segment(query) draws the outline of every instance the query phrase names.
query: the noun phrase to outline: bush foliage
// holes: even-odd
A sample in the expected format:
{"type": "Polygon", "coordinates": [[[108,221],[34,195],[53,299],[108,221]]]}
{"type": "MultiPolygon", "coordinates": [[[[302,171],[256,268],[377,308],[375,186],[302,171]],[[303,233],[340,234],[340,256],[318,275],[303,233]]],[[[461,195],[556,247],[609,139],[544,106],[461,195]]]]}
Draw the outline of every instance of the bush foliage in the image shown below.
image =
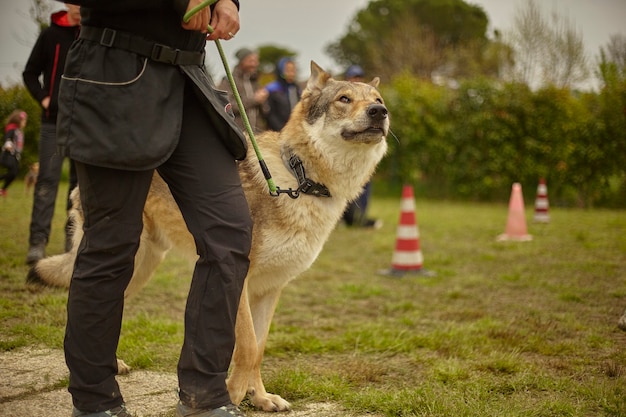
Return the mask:
{"type": "Polygon", "coordinates": [[[618,84],[619,92],[605,88],[600,93],[573,93],[569,90],[549,87],[532,92],[525,84],[496,82],[486,79],[476,78],[462,82],[457,88],[435,85],[406,74],[395,78],[382,89],[392,116],[392,130],[398,141],[390,140],[391,149],[379,172],[382,181],[412,183],[419,187],[421,196],[428,197],[486,201],[507,199],[512,182],[519,182],[529,190],[535,189],[540,178],[545,178],[549,187],[551,202],[561,205],[582,207],[599,206],[626,207],[626,153],[623,148],[626,141],[626,83],[618,84]]]}

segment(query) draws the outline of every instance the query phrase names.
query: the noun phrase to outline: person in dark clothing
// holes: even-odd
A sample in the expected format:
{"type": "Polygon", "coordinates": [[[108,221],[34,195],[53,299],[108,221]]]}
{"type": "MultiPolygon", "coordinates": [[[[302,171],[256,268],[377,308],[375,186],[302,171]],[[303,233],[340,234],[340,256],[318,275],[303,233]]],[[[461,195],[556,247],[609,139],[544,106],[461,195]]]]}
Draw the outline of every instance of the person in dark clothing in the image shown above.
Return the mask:
{"type": "Polygon", "coordinates": [[[299,100],[301,95],[301,89],[296,82],[297,74],[297,69],[295,61],[290,57],[285,57],[280,59],[276,66],[276,79],[264,87],[269,93],[266,103],[265,110],[267,125],[268,129],[275,131],[280,131],[289,119],[292,110],[299,100]]]}
{"type": "MultiPolygon", "coordinates": [[[[35,187],[30,226],[29,247],[26,258],[26,263],[32,265],[45,256],[45,248],[49,239],[64,156],[59,155],[56,148],[56,123],[58,104],[58,90],[68,50],[79,34],[80,14],[79,6],[66,4],[67,9],[52,14],[50,26],[41,32],[31,52],[23,73],[23,81],[30,94],[42,107],[41,123],[39,143],[39,173],[35,187]]],[[[70,183],[66,209],[70,210],[71,206],[69,195],[77,183],[73,163],[70,162],[70,183]]],[[[70,225],[66,222],[66,248],[69,241],[70,225]]]]}
{"type": "MultiPolygon", "coordinates": [[[[377,229],[382,227],[382,221],[378,219],[373,219],[366,216],[368,206],[372,188],[371,180],[365,184],[361,193],[354,201],[349,202],[343,215],[342,219],[347,226],[354,226],[377,229]]],[[[357,65],[351,65],[346,70],[344,77],[345,81],[358,82],[363,82],[365,74],[361,66],[357,65]]]]}
{"type": "Polygon", "coordinates": [[[205,41],[232,38],[239,29],[238,0],[220,0],[184,21],[184,15],[203,3],[199,0],[154,1],[150,0],[74,0],[81,5],[82,25],[79,38],[69,51],[59,93],[58,142],[75,162],[84,217],[84,235],[78,249],[69,291],[64,347],[75,417],[130,417],[116,379],[116,354],[124,307],[124,293],[133,273],[134,260],[143,227],[142,212],[155,170],[165,180],[193,237],[198,255],[186,304],[184,338],[178,364],[179,399],[175,416],[218,417],[245,416],[230,400],[226,380],[235,342],[235,322],[243,284],[249,267],[252,221],[237,169],[237,161],[246,158],[247,144],[224,94],[217,90],[204,66],[205,41]],[[207,36],[209,22],[215,31],[207,36]]]}
{"type": "MultiPolygon", "coordinates": [[[[267,99],[268,94],[266,89],[260,87],[258,81],[258,75],[259,57],[258,53],[247,48],[240,48],[235,54],[238,60],[237,64],[232,71],[233,78],[249,122],[253,132],[258,133],[265,130],[265,122],[263,118],[263,105],[267,99]]],[[[246,130],[238,104],[237,104],[228,78],[224,77],[219,87],[223,90],[227,91],[229,95],[229,99],[232,104],[237,123],[244,132],[246,130]]]]}
{"type": "Polygon", "coordinates": [[[27,123],[28,117],[27,113],[20,109],[16,109],[8,116],[5,125],[0,157],[0,163],[6,170],[5,174],[0,175],[0,180],[4,180],[3,186],[0,189],[0,197],[7,197],[7,189],[17,176],[19,172],[21,154],[24,146],[24,135],[23,130],[27,123]]]}

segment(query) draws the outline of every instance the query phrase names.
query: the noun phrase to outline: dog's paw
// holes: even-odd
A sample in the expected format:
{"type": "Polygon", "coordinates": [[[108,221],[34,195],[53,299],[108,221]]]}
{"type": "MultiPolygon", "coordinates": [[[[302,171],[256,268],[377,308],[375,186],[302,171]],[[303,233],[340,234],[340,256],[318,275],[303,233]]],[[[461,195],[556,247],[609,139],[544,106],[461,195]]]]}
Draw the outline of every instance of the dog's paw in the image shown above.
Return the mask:
{"type": "Polygon", "coordinates": [[[264,411],[269,412],[282,412],[289,411],[291,407],[290,403],[283,399],[281,396],[265,392],[263,395],[255,394],[253,390],[247,394],[249,394],[249,398],[253,405],[257,408],[264,411]]]}
{"type": "Polygon", "coordinates": [[[117,358],[118,375],[124,375],[130,373],[131,369],[132,368],[123,361],[124,360],[118,359],[117,358]]]}

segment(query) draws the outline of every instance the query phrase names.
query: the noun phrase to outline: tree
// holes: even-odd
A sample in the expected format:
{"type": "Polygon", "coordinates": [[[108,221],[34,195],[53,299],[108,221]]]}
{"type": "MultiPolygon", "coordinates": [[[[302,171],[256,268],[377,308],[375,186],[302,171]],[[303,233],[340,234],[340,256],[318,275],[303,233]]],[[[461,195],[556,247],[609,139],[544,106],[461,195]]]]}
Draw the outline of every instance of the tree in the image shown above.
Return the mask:
{"type": "Polygon", "coordinates": [[[49,0],[29,0],[30,4],[27,14],[21,10],[17,10],[17,14],[24,18],[28,19],[36,25],[37,30],[33,36],[31,28],[22,27],[20,32],[13,34],[15,40],[26,48],[31,48],[37,38],[38,34],[44,29],[50,25],[50,19],[52,8],[56,2],[49,0]]]}
{"type": "Polygon", "coordinates": [[[51,2],[44,0],[31,0],[31,5],[29,8],[29,14],[32,19],[39,27],[40,31],[44,29],[49,26],[50,22],[50,14],[52,9],[51,2]]]}
{"type": "Polygon", "coordinates": [[[383,80],[408,71],[428,80],[436,73],[447,77],[465,76],[469,73],[482,73],[484,69],[483,62],[483,54],[490,43],[486,35],[488,23],[487,15],[481,7],[468,4],[462,0],[374,0],[364,9],[358,12],[351,23],[346,34],[336,42],[326,47],[327,52],[341,65],[359,64],[369,73],[379,75],[383,80]]]}
{"type": "Polygon", "coordinates": [[[292,50],[274,45],[269,44],[267,45],[263,45],[258,48],[259,53],[260,71],[264,73],[273,73],[277,63],[281,58],[286,57],[296,57],[297,53],[292,50]]]}
{"type": "Polygon", "coordinates": [[[514,50],[515,62],[515,68],[511,77],[516,81],[535,87],[550,85],[560,88],[572,88],[589,79],[588,61],[585,51],[581,32],[577,31],[567,19],[553,12],[550,21],[545,17],[535,0],[528,0],[517,12],[509,41],[514,50]]]}
{"type": "Polygon", "coordinates": [[[602,81],[606,83],[608,75],[607,71],[614,72],[614,75],[622,78],[626,78],[626,36],[619,34],[615,34],[611,36],[609,41],[606,46],[600,48],[599,74],[602,81]]]}
{"type": "Polygon", "coordinates": [[[601,89],[599,95],[599,105],[592,107],[597,110],[596,118],[601,124],[600,133],[596,141],[601,143],[604,153],[607,157],[605,163],[611,168],[617,179],[621,181],[622,195],[626,197],[626,37],[622,35],[613,35],[606,47],[600,49],[600,55],[597,72],[601,81],[601,89]]]}

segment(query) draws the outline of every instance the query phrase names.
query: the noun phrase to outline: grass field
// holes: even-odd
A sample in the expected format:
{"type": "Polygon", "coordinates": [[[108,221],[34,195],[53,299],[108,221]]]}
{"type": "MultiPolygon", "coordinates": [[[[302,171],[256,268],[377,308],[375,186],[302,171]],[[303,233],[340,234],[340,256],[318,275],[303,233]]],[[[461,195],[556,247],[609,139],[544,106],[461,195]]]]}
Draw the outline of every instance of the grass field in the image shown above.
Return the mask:
{"type": "MultiPolygon", "coordinates": [[[[550,224],[532,223],[534,190],[525,192],[530,242],[497,242],[495,238],[505,230],[507,205],[439,202],[416,200],[416,209],[425,268],[436,273],[435,277],[413,276],[393,278],[377,273],[391,266],[401,198],[373,198],[370,214],[385,221],[378,231],[337,228],[314,266],[285,289],[272,326],[264,363],[265,387],[291,401],[294,407],[311,402],[334,401],[355,412],[394,416],[626,416],[626,334],[615,326],[626,304],[626,211],[550,209],[550,224]]],[[[64,329],[66,294],[63,289],[28,290],[24,284],[27,268],[24,264],[32,197],[24,194],[22,183],[16,183],[0,203],[0,349],[7,351],[26,346],[39,346],[61,349],[64,329]]],[[[182,338],[182,318],[191,265],[173,252],[141,294],[127,304],[119,354],[134,368],[174,372],[182,338]]],[[[61,190],[49,253],[59,253],[63,245],[64,202],[61,190]]]]}

